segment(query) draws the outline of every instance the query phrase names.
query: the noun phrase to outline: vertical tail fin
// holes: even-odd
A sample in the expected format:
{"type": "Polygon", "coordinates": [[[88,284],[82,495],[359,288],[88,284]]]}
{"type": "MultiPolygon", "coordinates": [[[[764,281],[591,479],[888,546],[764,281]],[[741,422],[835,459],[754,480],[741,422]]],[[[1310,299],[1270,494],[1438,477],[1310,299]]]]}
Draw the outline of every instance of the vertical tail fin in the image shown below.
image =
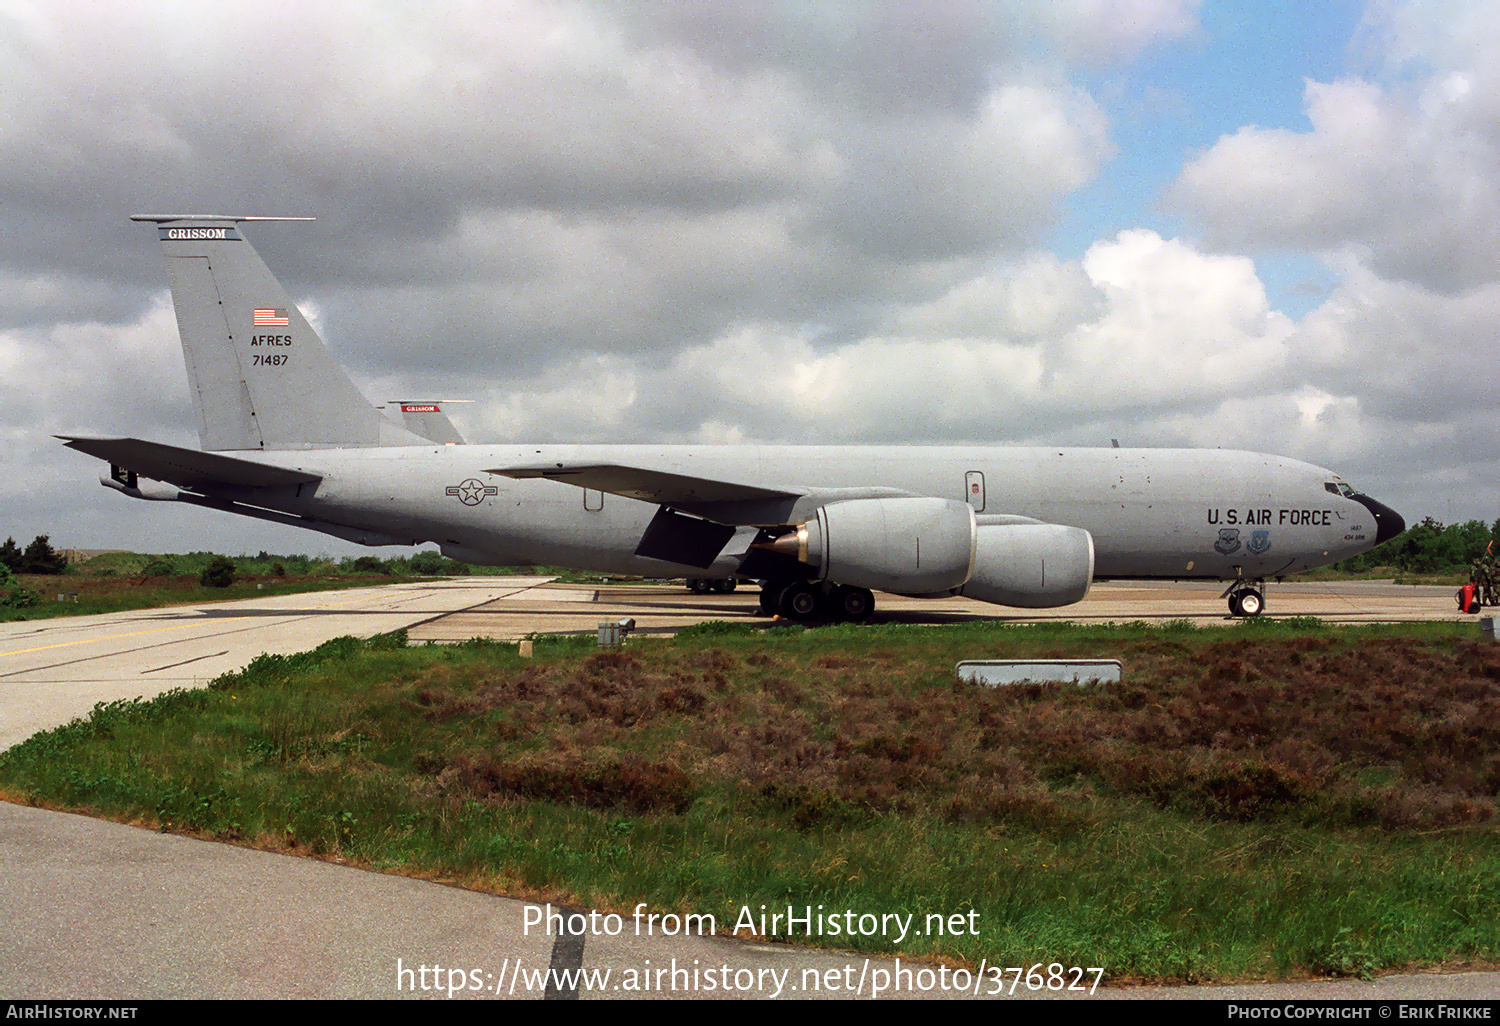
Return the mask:
{"type": "Polygon", "coordinates": [[[165,257],[188,373],[199,418],[200,440],[204,450],[282,449],[431,444],[389,421],[360,393],[239,229],[241,221],[292,219],[193,215],[140,215],[131,219],[156,223],[165,257]]]}

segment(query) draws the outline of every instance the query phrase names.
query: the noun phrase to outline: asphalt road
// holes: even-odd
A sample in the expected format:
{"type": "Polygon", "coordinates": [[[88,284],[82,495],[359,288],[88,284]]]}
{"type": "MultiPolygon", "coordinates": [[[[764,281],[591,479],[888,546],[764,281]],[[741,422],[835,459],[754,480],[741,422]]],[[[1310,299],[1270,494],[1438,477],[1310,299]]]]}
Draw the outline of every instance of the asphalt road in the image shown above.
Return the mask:
{"type": "MultiPolygon", "coordinates": [[[[596,973],[575,990],[582,997],[966,997],[1019,997],[1411,1000],[1422,998],[1489,1000],[1500,994],[1500,974],[1487,973],[1209,988],[1115,989],[1106,973],[1098,991],[1029,991],[996,967],[961,975],[936,966],[697,935],[660,918],[648,937],[653,908],[636,918],[578,920],[582,936],[549,936],[537,906],[447,886],[173,836],[113,823],[0,803],[0,999],[132,999],[190,997],[542,997],[548,968],[596,973]]],[[[686,623],[751,615],[754,593],[700,597],[673,586],[607,589],[559,587],[539,578],[475,578],[82,618],[0,625],[0,747],[87,712],[94,703],[200,685],[264,652],[298,652],[345,633],[366,636],[406,627],[415,639],[592,629],[601,620],[632,614],[648,630],[669,631],[686,623]]],[[[1448,590],[1319,584],[1307,595],[1272,590],[1271,612],[1307,615],[1437,619],[1456,618],[1448,590]]],[[[1060,619],[1166,619],[1187,615],[1221,623],[1216,589],[1104,586],[1060,619]]],[[[888,621],[940,622],[994,614],[994,607],[948,602],[916,605],[885,598],[880,616],[888,621]]]]}
{"type": "Polygon", "coordinates": [[[41,730],[87,714],[96,703],[155,695],[172,688],[200,686],[264,653],[286,654],[310,649],[335,636],[350,635],[365,637],[423,623],[526,591],[548,580],[534,577],[478,577],[446,581],[417,581],[386,586],[173,607],[121,613],[0,624],[0,750],[41,730]]]}

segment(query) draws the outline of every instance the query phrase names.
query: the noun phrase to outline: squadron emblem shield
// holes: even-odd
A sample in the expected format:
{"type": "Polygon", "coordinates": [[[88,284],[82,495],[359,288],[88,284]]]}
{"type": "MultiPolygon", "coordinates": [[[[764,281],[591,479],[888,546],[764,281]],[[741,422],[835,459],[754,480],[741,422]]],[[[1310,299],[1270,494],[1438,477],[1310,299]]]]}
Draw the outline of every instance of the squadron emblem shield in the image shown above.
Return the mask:
{"type": "Polygon", "coordinates": [[[1252,532],[1251,539],[1247,546],[1247,550],[1253,554],[1258,555],[1267,551],[1271,547],[1271,543],[1268,530],[1258,530],[1252,532]]]}
{"type": "Polygon", "coordinates": [[[1226,528],[1220,530],[1218,539],[1214,546],[1215,550],[1221,554],[1228,555],[1238,550],[1240,546],[1239,533],[1238,528],[1226,528]]]}

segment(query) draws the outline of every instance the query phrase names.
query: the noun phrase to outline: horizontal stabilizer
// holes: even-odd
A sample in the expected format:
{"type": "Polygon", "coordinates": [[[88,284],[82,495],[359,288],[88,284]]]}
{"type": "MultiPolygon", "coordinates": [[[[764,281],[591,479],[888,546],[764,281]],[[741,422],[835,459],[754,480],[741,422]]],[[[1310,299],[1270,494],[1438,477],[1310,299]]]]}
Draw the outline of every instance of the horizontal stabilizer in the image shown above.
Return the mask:
{"type": "Polygon", "coordinates": [[[388,404],[401,412],[405,429],[416,435],[442,445],[459,445],[466,443],[441,407],[446,402],[454,400],[418,401],[395,400],[388,404]]]}
{"type": "Polygon", "coordinates": [[[267,487],[293,485],[320,481],[320,475],[298,470],[293,470],[214,453],[203,452],[132,438],[110,438],[58,436],[68,446],[144,477],[195,490],[214,485],[231,485],[243,487],[267,487]]]}

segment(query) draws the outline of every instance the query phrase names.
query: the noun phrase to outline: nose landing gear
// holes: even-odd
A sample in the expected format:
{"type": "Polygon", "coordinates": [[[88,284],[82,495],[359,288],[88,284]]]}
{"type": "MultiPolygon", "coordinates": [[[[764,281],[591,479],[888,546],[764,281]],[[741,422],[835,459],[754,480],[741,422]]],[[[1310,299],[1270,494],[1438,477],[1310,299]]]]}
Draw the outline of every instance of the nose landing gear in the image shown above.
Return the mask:
{"type": "Polygon", "coordinates": [[[1250,583],[1243,579],[1237,579],[1220,597],[1227,597],[1230,616],[1238,618],[1259,616],[1264,612],[1265,606],[1264,581],[1260,579],[1250,583]]]}

